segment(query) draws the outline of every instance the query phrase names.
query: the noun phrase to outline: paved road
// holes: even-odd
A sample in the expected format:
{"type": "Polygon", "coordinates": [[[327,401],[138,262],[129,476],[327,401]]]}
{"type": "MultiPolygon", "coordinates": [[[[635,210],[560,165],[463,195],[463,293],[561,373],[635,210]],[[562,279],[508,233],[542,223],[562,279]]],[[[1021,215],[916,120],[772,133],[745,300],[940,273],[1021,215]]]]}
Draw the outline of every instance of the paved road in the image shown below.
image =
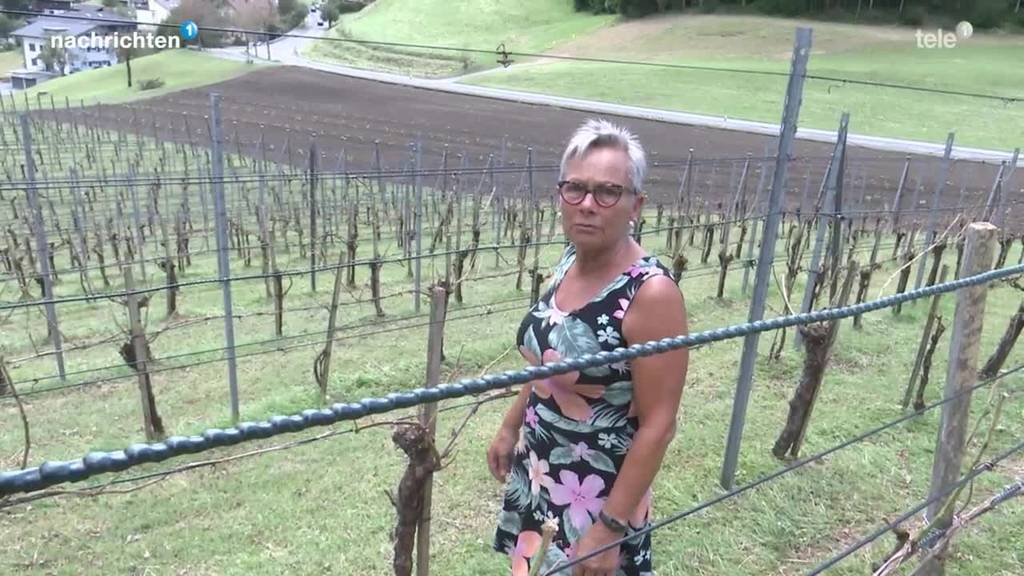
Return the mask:
{"type": "MultiPolygon", "coordinates": [[[[301,55],[302,49],[316,37],[323,36],[327,30],[316,25],[317,17],[312,14],[304,28],[294,30],[304,38],[285,37],[272,44],[271,52],[273,61],[282,64],[313,69],[346,76],[426,89],[524,103],[552,106],[593,113],[604,113],[671,123],[766,135],[777,135],[780,127],[776,124],[626,105],[465,84],[459,81],[466,77],[427,79],[392,73],[374,71],[309,59],[301,55]]],[[[941,157],[944,151],[944,144],[852,134],[848,134],[848,141],[850,145],[881,151],[941,157]]],[[[1001,161],[1010,161],[1012,154],[1008,151],[990,150],[954,146],[953,158],[997,164],[1001,161]]],[[[796,137],[803,140],[833,143],[837,134],[833,131],[799,128],[796,137]]],[[[231,58],[245,57],[242,49],[233,48],[210,51],[220,56],[231,58]]],[[[471,75],[500,74],[503,69],[475,73],[471,75]]],[[[1024,154],[1018,160],[1018,167],[1024,167],[1024,154]]],[[[265,45],[260,53],[265,59],[265,45]]]]}

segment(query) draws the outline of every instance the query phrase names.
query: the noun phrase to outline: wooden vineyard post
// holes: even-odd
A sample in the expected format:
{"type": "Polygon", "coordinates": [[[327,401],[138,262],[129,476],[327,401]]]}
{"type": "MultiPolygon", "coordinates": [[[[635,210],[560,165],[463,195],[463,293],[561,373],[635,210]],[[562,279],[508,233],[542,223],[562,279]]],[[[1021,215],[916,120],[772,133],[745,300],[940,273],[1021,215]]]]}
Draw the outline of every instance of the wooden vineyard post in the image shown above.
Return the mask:
{"type": "MultiPolygon", "coordinates": [[[[443,358],[443,342],[447,300],[447,291],[445,285],[437,285],[431,291],[431,301],[426,382],[426,388],[434,388],[440,383],[441,365],[443,358]]],[[[431,517],[431,508],[433,479],[432,475],[426,478],[423,486],[422,509],[417,530],[416,570],[417,576],[429,576],[431,517]]],[[[430,403],[421,406],[419,413],[419,422],[427,431],[429,439],[433,444],[436,427],[437,403],[430,403]]]]}
{"type": "Polygon", "coordinates": [[[162,421],[158,413],[152,388],[151,376],[149,370],[150,350],[141,320],[141,305],[135,291],[132,268],[132,263],[129,261],[122,264],[122,268],[125,284],[126,304],[129,312],[130,330],[130,341],[122,345],[120,352],[123,358],[137,374],[142,407],[145,436],[148,441],[158,441],[164,439],[165,433],[162,421]]]}
{"type": "MultiPolygon", "coordinates": [[[[935,528],[942,529],[949,527],[952,521],[952,508],[946,505],[948,500],[955,497],[955,493],[942,496],[960,478],[971,404],[971,389],[976,383],[980,343],[986,300],[989,286],[983,284],[960,289],[957,293],[957,302],[953,322],[944,398],[954,398],[943,405],[933,464],[929,499],[935,499],[927,510],[927,518],[936,523],[935,528]]],[[[993,261],[998,229],[988,222],[976,222],[967,226],[962,278],[989,271],[993,261]]],[[[944,547],[923,564],[921,573],[925,576],[943,575],[946,551],[944,547]]]]}

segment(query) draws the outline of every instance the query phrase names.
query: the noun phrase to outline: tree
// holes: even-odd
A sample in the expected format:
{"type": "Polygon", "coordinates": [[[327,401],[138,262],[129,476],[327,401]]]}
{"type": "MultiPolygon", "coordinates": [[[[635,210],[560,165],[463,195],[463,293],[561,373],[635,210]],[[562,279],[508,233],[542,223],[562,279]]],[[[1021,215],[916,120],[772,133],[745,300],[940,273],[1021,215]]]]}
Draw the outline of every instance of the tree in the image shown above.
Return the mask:
{"type": "Polygon", "coordinates": [[[330,29],[340,16],[339,10],[336,4],[331,2],[321,8],[321,19],[327,22],[327,27],[330,29]]]}
{"type": "Polygon", "coordinates": [[[67,50],[60,44],[54,44],[48,37],[43,44],[40,52],[39,57],[47,72],[56,73],[62,76],[65,74],[65,68],[69,61],[67,50]]]}
{"type": "Polygon", "coordinates": [[[0,14],[0,37],[6,38],[9,37],[10,33],[24,25],[22,21],[15,19],[3,14],[0,14]]]}
{"type": "MultiPolygon", "coordinates": [[[[206,29],[210,28],[227,28],[229,23],[224,14],[221,3],[208,0],[182,0],[178,7],[172,9],[164,23],[177,25],[186,20],[193,20],[200,28],[199,41],[202,46],[213,47],[221,47],[225,42],[224,33],[206,29]]],[[[179,29],[172,27],[160,27],[158,33],[166,36],[175,37],[179,36],[179,29]]]]}
{"type": "Polygon", "coordinates": [[[233,20],[238,27],[249,30],[253,30],[266,31],[273,28],[280,21],[272,3],[268,0],[262,1],[254,1],[236,4],[235,12],[233,20]]]}
{"type": "Polygon", "coordinates": [[[132,87],[132,75],[131,62],[137,55],[137,51],[134,47],[130,46],[125,48],[119,47],[117,50],[118,60],[124,62],[126,66],[127,85],[128,89],[132,87]]]}
{"type": "Polygon", "coordinates": [[[32,9],[33,0],[1,0],[0,5],[6,10],[28,11],[32,9]]]}
{"type": "Polygon", "coordinates": [[[286,17],[293,12],[296,8],[298,4],[298,0],[278,0],[277,10],[279,15],[286,17]]]}

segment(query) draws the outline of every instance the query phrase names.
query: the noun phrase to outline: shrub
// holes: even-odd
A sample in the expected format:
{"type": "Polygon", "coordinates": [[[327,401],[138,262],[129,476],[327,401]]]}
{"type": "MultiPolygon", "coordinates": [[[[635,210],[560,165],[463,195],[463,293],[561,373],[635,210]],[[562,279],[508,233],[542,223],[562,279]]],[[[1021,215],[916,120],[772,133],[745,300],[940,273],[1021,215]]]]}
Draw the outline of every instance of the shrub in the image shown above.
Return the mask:
{"type": "Polygon", "coordinates": [[[991,0],[978,0],[968,14],[966,20],[970,22],[974,28],[981,29],[986,29],[997,28],[1004,22],[1009,20],[1010,13],[1007,6],[1000,2],[994,2],[991,0]]]}
{"type": "Polygon", "coordinates": [[[166,84],[160,77],[156,78],[145,79],[139,82],[138,86],[141,91],[154,90],[162,87],[166,84]]]}
{"type": "Polygon", "coordinates": [[[803,11],[804,7],[804,3],[798,0],[757,0],[753,5],[758,11],[768,14],[790,16],[790,17],[800,15],[803,11]]]}
{"type": "Polygon", "coordinates": [[[308,6],[302,2],[295,2],[295,9],[284,17],[287,29],[290,30],[301,26],[309,13],[308,6]]]}
{"type": "MultiPolygon", "coordinates": [[[[365,6],[363,3],[352,0],[336,0],[330,3],[337,9],[339,14],[351,13],[360,11],[365,6]]],[[[582,0],[575,0],[578,3],[582,0]]]]}
{"type": "Polygon", "coordinates": [[[899,18],[899,22],[904,25],[911,26],[920,26],[924,24],[927,13],[925,8],[922,6],[911,6],[906,8],[899,18]]]}
{"type": "Polygon", "coordinates": [[[700,8],[700,12],[706,14],[710,14],[716,12],[721,6],[719,0],[704,0],[700,8]]]}

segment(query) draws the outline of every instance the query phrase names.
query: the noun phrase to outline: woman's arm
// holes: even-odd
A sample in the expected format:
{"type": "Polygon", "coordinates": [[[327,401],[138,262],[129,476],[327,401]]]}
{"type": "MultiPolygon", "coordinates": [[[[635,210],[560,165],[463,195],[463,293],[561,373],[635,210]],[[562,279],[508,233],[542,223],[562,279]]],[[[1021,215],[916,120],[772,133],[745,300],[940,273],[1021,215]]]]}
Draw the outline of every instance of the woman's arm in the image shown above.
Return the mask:
{"type": "Polygon", "coordinates": [[[527,383],[521,388],[512,405],[507,412],[497,433],[488,449],[487,454],[488,465],[493,477],[499,481],[504,481],[511,468],[511,458],[519,436],[520,429],[523,423],[526,406],[532,390],[532,383],[527,383]]]}
{"type": "Polygon", "coordinates": [[[532,383],[523,384],[512,405],[507,412],[502,422],[502,428],[508,429],[517,433],[522,425],[527,404],[529,398],[532,390],[532,383]]]}
{"type": "MultiPolygon", "coordinates": [[[[624,522],[633,512],[650,486],[661,465],[664,454],[675,433],[677,414],[681,399],[688,366],[689,352],[686,348],[637,359],[630,361],[633,382],[633,403],[639,426],[614,486],[604,506],[605,513],[624,522]]],[[[687,315],[682,295],[672,280],[665,275],[648,279],[635,296],[623,321],[623,331],[627,342],[637,344],[688,333],[687,315]]]]}
{"type": "MultiPolygon", "coordinates": [[[[661,465],[664,455],[676,429],[676,419],[688,367],[689,352],[685,348],[630,361],[633,383],[633,403],[639,422],[639,427],[612,489],[603,507],[604,513],[624,524],[628,521],[650,487],[661,465]]],[[[636,344],[689,333],[684,300],[677,286],[666,275],[648,279],[635,296],[623,321],[623,333],[628,343],[636,344]]],[[[574,574],[613,574],[619,563],[619,548],[615,547],[582,563],[574,574]]],[[[581,556],[622,536],[596,521],[579,542],[577,554],[581,556]]]]}

